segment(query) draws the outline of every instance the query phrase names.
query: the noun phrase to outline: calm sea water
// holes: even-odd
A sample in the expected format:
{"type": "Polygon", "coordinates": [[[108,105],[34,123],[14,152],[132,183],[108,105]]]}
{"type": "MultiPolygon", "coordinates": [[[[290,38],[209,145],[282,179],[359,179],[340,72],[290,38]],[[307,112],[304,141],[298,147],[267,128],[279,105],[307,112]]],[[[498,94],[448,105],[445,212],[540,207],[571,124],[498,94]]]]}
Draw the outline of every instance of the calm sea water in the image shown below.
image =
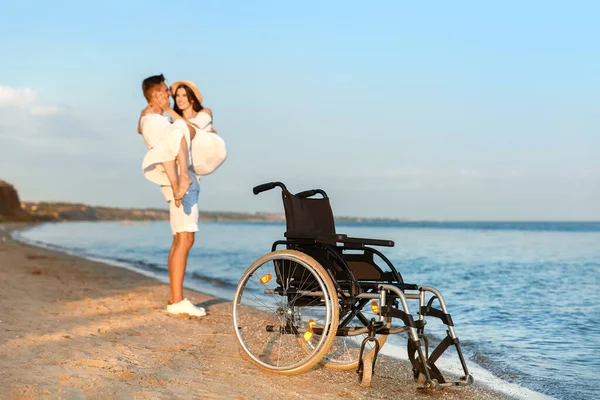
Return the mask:
{"type": "MultiPolygon", "coordinates": [[[[516,398],[553,397],[563,399],[597,399],[596,379],[600,376],[600,223],[420,223],[370,224],[348,223],[338,225],[338,231],[354,236],[395,240],[396,247],[382,249],[403,275],[406,282],[437,287],[445,297],[470,368],[476,380],[516,398]]],[[[133,223],[95,222],[47,224],[17,233],[17,238],[104,260],[153,275],[163,280],[167,279],[166,261],[172,236],[166,222],[133,223]]],[[[273,241],[283,238],[284,225],[279,223],[203,223],[190,256],[185,286],[231,300],[236,286],[243,272],[255,259],[268,252],[273,241]]],[[[384,352],[401,357],[406,341],[405,335],[397,335],[384,346],[384,352]]]]}

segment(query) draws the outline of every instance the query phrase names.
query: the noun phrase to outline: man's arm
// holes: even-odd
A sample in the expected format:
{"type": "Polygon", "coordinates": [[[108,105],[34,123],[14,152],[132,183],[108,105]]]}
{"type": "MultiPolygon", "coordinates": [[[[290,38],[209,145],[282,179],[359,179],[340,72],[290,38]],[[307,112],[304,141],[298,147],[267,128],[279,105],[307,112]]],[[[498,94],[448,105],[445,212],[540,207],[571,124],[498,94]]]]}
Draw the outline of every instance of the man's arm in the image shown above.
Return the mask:
{"type": "Polygon", "coordinates": [[[138,120],[138,134],[142,134],[141,121],[141,120],[144,115],[145,109],[140,113],[140,116],[138,120]]]}
{"type": "Polygon", "coordinates": [[[138,120],[138,133],[142,135],[141,120],[145,115],[156,113],[156,114],[160,114],[160,110],[156,110],[158,109],[154,106],[155,105],[149,104],[146,108],[142,110],[140,116],[138,120]]]}

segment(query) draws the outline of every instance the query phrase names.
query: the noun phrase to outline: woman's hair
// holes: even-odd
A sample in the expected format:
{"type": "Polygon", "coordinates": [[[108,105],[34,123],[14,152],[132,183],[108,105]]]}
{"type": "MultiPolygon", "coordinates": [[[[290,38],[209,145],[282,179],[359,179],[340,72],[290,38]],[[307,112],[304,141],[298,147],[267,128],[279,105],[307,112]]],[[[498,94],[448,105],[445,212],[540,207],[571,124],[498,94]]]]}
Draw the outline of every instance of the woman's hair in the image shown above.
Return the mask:
{"type": "MultiPolygon", "coordinates": [[[[171,93],[175,100],[176,98],[176,93],[179,89],[180,88],[184,88],[188,99],[192,104],[192,107],[195,112],[199,112],[200,111],[204,108],[198,100],[193,91],[189,87],[185,85],[180,85],[177,89],[175,93],[171,93]]],[[[182,112],[179,108],[176,101],[175,102],[173,109],[176,113],[182,116],[183,116],[182,112]]]]}

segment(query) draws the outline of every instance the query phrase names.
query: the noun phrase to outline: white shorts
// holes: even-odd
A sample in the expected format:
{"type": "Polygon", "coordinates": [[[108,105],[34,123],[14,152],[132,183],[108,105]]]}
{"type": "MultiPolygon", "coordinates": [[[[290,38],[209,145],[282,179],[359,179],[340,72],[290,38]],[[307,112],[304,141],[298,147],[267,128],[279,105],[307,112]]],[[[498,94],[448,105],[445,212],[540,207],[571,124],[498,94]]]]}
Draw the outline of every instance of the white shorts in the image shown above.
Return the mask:
{"type": "Polygon", "coordinates": [[[198,212],[199,189],[199,185],[195,178],[193,183],[190,187],[187,194],[183,197],[183,203],[178,207],[175,206],[174,200],[172,200],[172,190],[169,186],[164,188],[171,191],[171,199],[169,202],[169,207],[170,223],[173,235],[183,232],[196,232],[199,230],[198,226],[199,210],[198,212]]]}

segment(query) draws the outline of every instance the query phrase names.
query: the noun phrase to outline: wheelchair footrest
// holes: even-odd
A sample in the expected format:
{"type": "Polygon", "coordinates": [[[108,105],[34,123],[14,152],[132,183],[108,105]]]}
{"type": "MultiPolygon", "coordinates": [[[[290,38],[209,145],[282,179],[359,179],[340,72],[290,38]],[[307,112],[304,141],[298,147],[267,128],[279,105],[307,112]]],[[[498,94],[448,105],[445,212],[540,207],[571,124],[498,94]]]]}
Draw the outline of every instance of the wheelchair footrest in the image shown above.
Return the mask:
{"type": "Polygon", "coordinates": [[[429,354],[428,343],[427,337],[420,333],[420,340],[426,347],[424,352],[419,342],[408,341],[408,350],[409,360],[412,364],[414,377],[417,382],[424,385],[421,389],[433,389],[436,387],[467,386],[473,384],[473,378],[469,373],[464,359],[462,355],[458,338],[452,338],[448,335],[441,341],[431,354],[429,354]],[[451,346],[455,346],[465,375],[457,381],[446,381],[441,372],[435,364],[439,357],[451,346]]]}
{"type": "Polygon", "coordinates": [[[474,381],[472,375],[467,375],[469,376],[461,377],[459,381],[456,381],[446,382],[438,385],[441,387],[462,386],[467,386],[471,385],[474,381]]]}

